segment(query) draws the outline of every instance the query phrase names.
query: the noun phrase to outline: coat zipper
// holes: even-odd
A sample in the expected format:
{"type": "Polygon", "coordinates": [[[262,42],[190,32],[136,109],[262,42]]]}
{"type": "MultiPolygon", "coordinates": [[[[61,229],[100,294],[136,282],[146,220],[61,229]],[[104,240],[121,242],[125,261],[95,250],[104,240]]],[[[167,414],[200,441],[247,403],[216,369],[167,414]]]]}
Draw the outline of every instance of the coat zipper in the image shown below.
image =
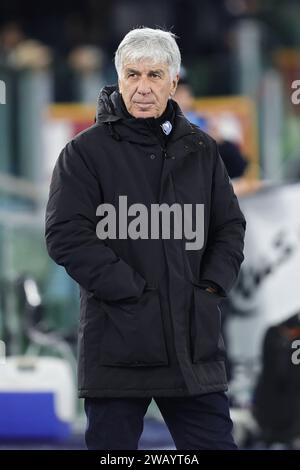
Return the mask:
{"type": "MultiPolygon", "coordinates": [[[[160,188],[159,201],[159,205],[161,202],[162,191],[163,179],[163,174],[165,165],[165,161],[169,158],[165,147],[161,147],[163,154],[164,161],[163,162],[163,166],[161,174],[160,188]]],[[[186,322],[186,335],[187,347],[190,355],[191,353],[191,346],[190,329],[191,325],[189,315],[186,322]]],[[[186,256],[183,245],[183,241],[182,239],[181,248],[181,252],[183,264],[185,279],[188,274],[187,271],[187,261],[185,257],[186,256]]],[[[168,287],[168,297],[170,313],[170,317],[173,329],[175,331],[173,318],[172,313],[172,305],[170,297],[171,293],[168,287]]],[[[168,271],[170,274],[170,269],[167,255],[164,240],[162,240],[165,258],[167,265],[168,271]]],[[[172,183],[172,189],[176,200],[176,192],[173,177],[170,173],[171,185],[172,183]]],[[[194,376],[194,380],[197,381],[197,378],[193,370],[191,368],[192,375],[194,376]]],[[[181,370],[181,365],[177,354],[178,363],[181,370]]],[[[175,348],[176,352],[177,352],[176,344],[174,343],[175,348]]],[[[174,342],[176,341],[174,336],[174,342]]]]}

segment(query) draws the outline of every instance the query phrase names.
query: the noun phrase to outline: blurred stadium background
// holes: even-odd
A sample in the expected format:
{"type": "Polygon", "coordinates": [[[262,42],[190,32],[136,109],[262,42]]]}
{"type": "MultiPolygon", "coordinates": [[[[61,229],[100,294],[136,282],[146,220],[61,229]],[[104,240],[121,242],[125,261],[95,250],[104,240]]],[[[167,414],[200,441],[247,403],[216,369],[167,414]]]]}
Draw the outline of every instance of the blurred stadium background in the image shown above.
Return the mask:
{"type": "MultiPolygon", "coordinates": [[[[237,440],[242,447],[259,448],[266,446],[296,446],[300,431],[290,432],[290,422],[281,426],[281,433],[273,435],[268,424],[267,432],[253,411],[254,393],[262,370],[263,342],[268,328],[300,313],[300,258],[299,254],[300,234],[299,204],[300,200],[300,91],[300,20],[300,0],[151,0],[144,2],[133,0],[62,0],[59,5],[45,0],[42,4],[34,1],[2,0],[0,7],[0,282],[0,332],[2,356],[5,342],[6,360],[0,357],[0,448],[84,448],[83,436],[85,421],[81,404],[76,400],[76,342],[79,296],[77,286],[47,256],[44,240],[44,212],[52,169],[62,147],[75,134],[93,123],[97,96],[102,86],[116,82],[113,54],[123,36],[135,26],[163,27],[176,33],[183,60],[182,77],[183,96],[186,115],[216,137],[220,145],[230,142],[244,164],[238,172],[232,174],[248,224],[245,258],[240,278],[224,310],[224,329],[227,340],[229,359],[230,396],[237,440]]],[[[153,402],[147,412],[141,448],[173,448],[172,441],[153,402]]],[[[275,408],[288,397],[289,382],[284,382],[275,408]]],[[[293,407],[295,417],[300,423],[299,400],[293,407]]],[[[300,379],[292,384],[293,389],[299,387],[300,379]]],[[[289,340],[299,337],[299,330],[289,340]]],[[[230,165],[230,151],[226,158],[230,165]]]]}

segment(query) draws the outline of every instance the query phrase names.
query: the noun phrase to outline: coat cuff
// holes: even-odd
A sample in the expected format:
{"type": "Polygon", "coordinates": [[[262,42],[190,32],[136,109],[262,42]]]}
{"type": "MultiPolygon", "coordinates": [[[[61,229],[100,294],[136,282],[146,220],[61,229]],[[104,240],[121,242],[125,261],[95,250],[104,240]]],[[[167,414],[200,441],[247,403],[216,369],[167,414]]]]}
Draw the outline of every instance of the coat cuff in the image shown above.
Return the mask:
{"type": "Polygon", "coordinates": [[[204,288],[211,287],[215,289],[218,293],[222,290],[219,285],[212,281],[207,279],[200,281],[199,285],[204,288]]]}
{"type": "Polygon", "coordinates": [[[227,265],[223,262],[223,267],[220,263],[220,259],[218,257],[218,261],[210,260],[209,266],[205,267],[204,268],[201,274],[201,283],[202,279],[206,281],[212,282],[219,287],[219,292],[218,292],[221,296],[226,297],[232,288],[236,281],[236,274],[234,269],[228,267],[226,270],[227,265]]]}

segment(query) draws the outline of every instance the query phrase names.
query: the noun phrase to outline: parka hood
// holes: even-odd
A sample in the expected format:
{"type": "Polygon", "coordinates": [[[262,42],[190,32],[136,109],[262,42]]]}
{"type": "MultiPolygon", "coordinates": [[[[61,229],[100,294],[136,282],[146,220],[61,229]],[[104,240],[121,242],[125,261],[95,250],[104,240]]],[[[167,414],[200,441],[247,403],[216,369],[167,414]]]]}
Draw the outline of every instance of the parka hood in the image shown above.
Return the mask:
{"type": "MultiPolygon", "coordinates": [[[[151,126],[156,118],[141,118],[129,117],[123,112],[122,105],[121,96],[119,92],[118,85],[110,85],[102,88],[98,96],[96,114],[96,121],[98,124],[105,123],[108,127],[108,131],[114,139],[119,141],[123,140],[132,142],[141,143],[145,145],[153,145],[153,134],[151,130],[151,126]]],[[[171,142],[179,139],[182,137],[191,135],[196,133],[192,125],[185,117],[176,101],[170,100],[172,106],[175,114],[175,127],[170,138],[171,142]]]]}
{"type": "Polygon", "coordinates": [[[103,122],[110,122],[119,120],[121,117],[118,112],[118,94],[119,96],[118,88],[115,84],[110,86],[106,86],[101,89],[99,93],[97,101],[96,118],[96,122],[100,123],[103,122]]]}

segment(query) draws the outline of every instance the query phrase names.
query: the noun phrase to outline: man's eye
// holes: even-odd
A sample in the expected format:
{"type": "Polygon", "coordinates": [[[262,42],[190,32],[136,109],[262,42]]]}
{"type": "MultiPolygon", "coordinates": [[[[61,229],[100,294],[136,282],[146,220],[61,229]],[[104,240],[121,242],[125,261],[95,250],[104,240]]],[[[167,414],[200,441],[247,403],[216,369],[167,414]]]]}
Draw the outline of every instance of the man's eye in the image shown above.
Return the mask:
{"type": "Polygon", "coordinates": [[[161,76],[157,73],[152,73],[151,76],[155,78],[159,78],[161,76]]]}
{"type": "Polygon", "coordinates": [[[134,77],[137,75],[135,73],[132,73],[128,74],[128,77],[134,77]]]}

